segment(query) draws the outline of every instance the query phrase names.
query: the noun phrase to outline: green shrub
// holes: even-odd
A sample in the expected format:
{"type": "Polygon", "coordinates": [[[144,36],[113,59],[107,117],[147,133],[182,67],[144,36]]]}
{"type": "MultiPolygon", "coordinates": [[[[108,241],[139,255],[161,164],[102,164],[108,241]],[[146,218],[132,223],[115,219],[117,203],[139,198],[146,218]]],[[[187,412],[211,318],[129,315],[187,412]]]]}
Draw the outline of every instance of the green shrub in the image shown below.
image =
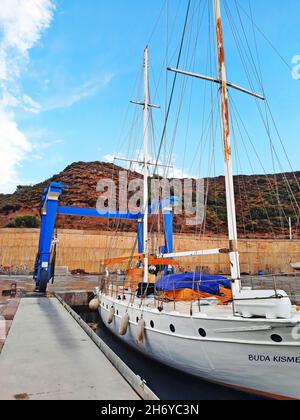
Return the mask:
{"type": "Polygon", "coordinates": [[[257,179],[257,184],[260,185],[264,185],[268,183],[266,182],[268,182],[266,178],[263,178],[261,177],[257,179]]]}
{"type": "Polygon", "coordinates": [[[271,204],[275,204],[275,203],[277,204],[278,203],[278,199],[277,194],[273,192],[268,191],[263,194],[264,199],[270,203],[271,204]]]}
{"type": "Polygon", "coordinates": [[[213,211],[216,214],[217,218],[218,219],[223,222],[226,222],[227,220],[227,212],[226,207],[215,205],[211,205],[213,206],[209,206],[209,209],[213,211]]]}
{"type": "Polygon", "coordinates": [[[265,219],[267,214],[266,209],[262,207],[253,207],[255,208],[251,208],[251,217],[252,219],[261,220],[265,219]]]}
{"type": "Polygon", "coordinates": [[[18,217],[13,221],[9,223],[6,227],[9,228],[39,228],[40,226],[40,222],[38,218],[34,216],[21,216],[19,217],[18,217]]]}

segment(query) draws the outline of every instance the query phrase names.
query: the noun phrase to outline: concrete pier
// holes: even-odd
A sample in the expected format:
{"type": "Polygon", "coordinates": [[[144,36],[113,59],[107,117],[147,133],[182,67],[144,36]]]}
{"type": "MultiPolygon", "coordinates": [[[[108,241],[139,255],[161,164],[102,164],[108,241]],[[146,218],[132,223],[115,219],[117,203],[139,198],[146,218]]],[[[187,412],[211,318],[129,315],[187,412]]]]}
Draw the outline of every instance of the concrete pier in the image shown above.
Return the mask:
{"type": "Polygon", "coordinates": [[[40,298],[22,298],[0,357],[0,400],[123,400],[136,400],[140,398],[71,316],[55,298],[40,298]]]}

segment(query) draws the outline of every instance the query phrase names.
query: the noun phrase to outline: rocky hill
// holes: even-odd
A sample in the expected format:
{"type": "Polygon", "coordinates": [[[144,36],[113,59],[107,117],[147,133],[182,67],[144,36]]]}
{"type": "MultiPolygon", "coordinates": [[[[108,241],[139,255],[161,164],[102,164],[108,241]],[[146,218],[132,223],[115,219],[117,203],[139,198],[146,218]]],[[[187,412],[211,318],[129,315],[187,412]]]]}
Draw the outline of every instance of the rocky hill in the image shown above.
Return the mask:
{"type": "MultiPolygon", "coordinates": [[[[262,237],[287,236],[289,232],[288,223],[288,217],[292,218],[294,233],[299,237],[300,179],[300,172],[294,174],[290,173],[271,175],[239,176],[235,178],[235,188],[237,204],[238,228],[241,237],[262,237]]],[[[71,165],[59,174],[39,184],[32,186],[19,186],[14,194],[8,195],[0,194],[0,227],[5,227],[18,216],[33,215],[40,217],[41,196],[43,190],[51,181],[60,182],[70,187],[64,193],[61,200],[61,205],[87,207],[95,207],[99,192],[97,192],[97,183],[104,178],[113,179],[118,186],[119,171],[124,169],[111,163],[92,162],[88,163],[80,162],[71,165]]],[[[204,225],[196,227],[187,226],[185,222],[185,215],[176,215],[174,223],[176,233],[198,233],[203,232],[208,236],[219,234],[226,234],[225,184],[223,177],[205,179],[207,211],[204,225]]],[[[114,231],[118,229],[124,231],[133,231],[136,227],[130,222],[119,222],[112,220],[107,220],[69,217],[65,218],[59,217],[57,223],[58,228],[104,230],[114,231]]],[[[142,177],[139,173],[129,173],[129,179],[142,177]]],[[[157,223],[153,223],[154,229],[157,223]]],[[[197,196],[194,191],[193,196],[197,196]]]]}

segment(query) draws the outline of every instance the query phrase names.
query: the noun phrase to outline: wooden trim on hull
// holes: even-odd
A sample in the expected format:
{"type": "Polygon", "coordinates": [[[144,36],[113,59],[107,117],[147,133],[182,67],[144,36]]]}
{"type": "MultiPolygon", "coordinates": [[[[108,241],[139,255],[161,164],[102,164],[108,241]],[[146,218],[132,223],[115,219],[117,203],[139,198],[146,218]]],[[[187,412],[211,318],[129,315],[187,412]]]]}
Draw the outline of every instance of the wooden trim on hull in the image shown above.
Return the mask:
{"type": "Polygon", "coordinates": [[[283,401],[298,401],[298,399],[290,397],[282,396],[275,394],[269,393],[262,391],[256,390],[249,388],[243,387],[236,385],[232,385],[217,381],[210,380],[204,379],[208,382],[228,388],[237,390],[246,393],[266,398],[274,400],[283,401]]]}

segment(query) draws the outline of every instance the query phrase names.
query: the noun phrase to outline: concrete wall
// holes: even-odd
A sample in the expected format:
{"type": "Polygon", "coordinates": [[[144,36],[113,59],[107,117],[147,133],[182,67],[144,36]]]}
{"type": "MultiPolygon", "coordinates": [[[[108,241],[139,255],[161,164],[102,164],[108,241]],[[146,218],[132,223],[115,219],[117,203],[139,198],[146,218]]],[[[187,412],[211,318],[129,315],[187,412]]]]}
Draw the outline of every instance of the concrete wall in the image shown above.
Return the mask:
{"type": "MultiPolygon", "coordinates": [[[[88,272],[98,272],[101,260],[131,252],[135,239],[135,233],[118,233],[117,237],[114,233],[105,232],[62,230],[59,235],[57,266],[68,266],[69,270],[82,269],[88,272]]],[[[276,240],[240,240],[240,247],[242,272],[254,274],[261,270],[278,273],[279,272],[291,272],[290,261],[300,261],[300,241],[276,240]]],[[[39,230],[29,229],[0,229],[0,266],[9,267],[18,272],[32,271],[37,250],[39,234],[39,230]]],[[[227,247],[226,239],[215,239],[209,238],[201,240],[189,235],[175,235],[175,250],[209,249],[210,248],[227,247]]],[[[228,273],[229,268],[226,255],[198,258],[190,258],[179,261],[185,268],[199,266],[207,267],[212,272],[219,273],[228,273]]]]}

